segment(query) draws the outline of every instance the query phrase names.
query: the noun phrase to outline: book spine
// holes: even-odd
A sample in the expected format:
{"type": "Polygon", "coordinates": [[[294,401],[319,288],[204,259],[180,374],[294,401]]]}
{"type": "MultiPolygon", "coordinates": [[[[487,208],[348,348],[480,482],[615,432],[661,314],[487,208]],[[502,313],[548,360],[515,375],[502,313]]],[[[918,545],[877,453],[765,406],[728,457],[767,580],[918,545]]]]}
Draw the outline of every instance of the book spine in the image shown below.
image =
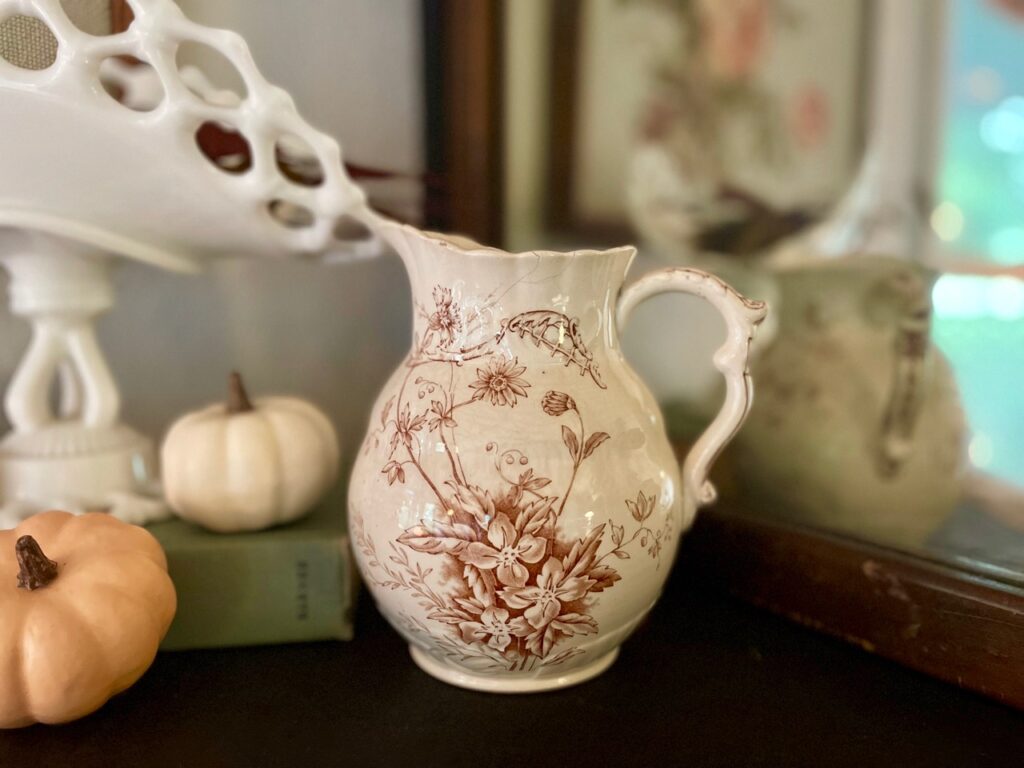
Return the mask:
{"type": "Polygon", "coordinates": [[[167,549],[169,571],[178,593],[178,613],[160,649],[178,650],[330,640],[347,640],[353,637],[352,619],[357,583],[347,536],[262,540],[255,536],[246,541],[209,539],[200,546],[167,549]]]}

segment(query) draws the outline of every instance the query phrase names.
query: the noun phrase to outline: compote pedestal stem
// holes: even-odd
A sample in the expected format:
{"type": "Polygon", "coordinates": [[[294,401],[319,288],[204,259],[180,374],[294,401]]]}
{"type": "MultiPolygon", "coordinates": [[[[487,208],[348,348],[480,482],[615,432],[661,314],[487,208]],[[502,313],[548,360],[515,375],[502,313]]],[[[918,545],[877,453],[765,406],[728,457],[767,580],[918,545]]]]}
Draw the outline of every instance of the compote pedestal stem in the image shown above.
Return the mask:
{"type": "Polygon", "coordinates": [[[120,400],[119,389],[98,343],[94,328],[95,318],[114,305],[109,256],[62,239],[34,236],[0,252],[0,261],[10,276],[9,299],[11,311],[31,323],[32,339],[5,393],[4,408],[13,430],[0,441],[0,527],[41,509],[57,506],[78,512],[101,508],[132,522],[145,522],[164,515],[164,503],[149,495],[155,491],[155,458],[152,442],[119,422],[120,400]]]}

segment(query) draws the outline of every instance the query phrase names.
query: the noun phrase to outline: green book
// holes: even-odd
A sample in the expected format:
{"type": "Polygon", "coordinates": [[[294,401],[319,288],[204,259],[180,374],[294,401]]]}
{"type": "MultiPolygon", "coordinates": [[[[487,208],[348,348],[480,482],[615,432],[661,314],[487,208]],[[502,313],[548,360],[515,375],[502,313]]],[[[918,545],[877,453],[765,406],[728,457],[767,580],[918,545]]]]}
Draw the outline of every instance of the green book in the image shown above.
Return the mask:
{"type": "Polygon", "coordinates": [[[303,520],[271,530],[244,534],[215,534],[178,519],[149,526],[167,554],[170,575],[178,594],[178,611],[161,650],[178,650],[300,642],[332,639],[347,640],[353,637],[352,619],[357,582],[345,524],[344,506],[331,499],[303,520]]]}

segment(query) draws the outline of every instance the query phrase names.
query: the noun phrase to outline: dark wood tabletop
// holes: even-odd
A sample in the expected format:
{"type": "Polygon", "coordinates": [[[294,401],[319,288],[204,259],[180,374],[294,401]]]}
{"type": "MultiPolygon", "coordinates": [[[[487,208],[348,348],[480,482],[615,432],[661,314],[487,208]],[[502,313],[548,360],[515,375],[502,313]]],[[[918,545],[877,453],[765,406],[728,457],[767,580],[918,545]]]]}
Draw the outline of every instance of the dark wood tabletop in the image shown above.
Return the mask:
{"type": "Polygon", "coordinates": [[[914,672],[737,602],[678,567],[665,596],[607,673],[590,683],[551,694],[495,696],[460,690],[432,680],[410,662],[405,647],[364,596],[357,619],[357,639],[352,642],[161,654],[142,681],[94,715],[73,724],[0,733],[0,766],[132,767],[279,766],[653,766],[957,766],[1024,766],[1024,714],[914,672]]]}

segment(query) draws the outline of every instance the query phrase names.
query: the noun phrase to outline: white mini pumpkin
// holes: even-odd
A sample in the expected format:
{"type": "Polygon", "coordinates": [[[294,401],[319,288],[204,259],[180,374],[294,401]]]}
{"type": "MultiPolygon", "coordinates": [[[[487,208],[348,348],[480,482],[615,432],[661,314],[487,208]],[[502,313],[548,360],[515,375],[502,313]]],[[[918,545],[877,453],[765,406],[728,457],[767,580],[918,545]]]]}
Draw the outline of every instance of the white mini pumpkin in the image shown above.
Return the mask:
{"type": "Polygon", "coordinates": [[[239,375],[231,374],[227,404],[216,404],[186,415],[173,424],[164,441],[161,453],[164,490],[168,503],[180,517],[219,533],[258,530],[296,520],[311,510],[336,481],[339,465],[339,449],[336,434],[326,415],[305,400],[287,397],[266,397],[250,403],[239,375]]]}

